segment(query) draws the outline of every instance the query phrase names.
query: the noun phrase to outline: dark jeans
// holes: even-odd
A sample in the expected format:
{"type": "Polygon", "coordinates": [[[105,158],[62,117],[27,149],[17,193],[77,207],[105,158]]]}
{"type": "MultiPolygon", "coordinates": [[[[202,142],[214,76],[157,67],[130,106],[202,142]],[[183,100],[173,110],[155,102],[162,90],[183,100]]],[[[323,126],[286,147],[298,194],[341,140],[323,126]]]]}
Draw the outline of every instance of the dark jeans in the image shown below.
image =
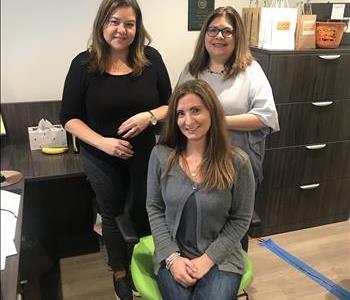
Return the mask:
{"type": "Polygon", "coordinates": [[[206,300],[204,299],[213,300],[211,299],[230,300],[235,299],[235,295],[237,295],[239,288],[241,279],[241,275],[236,273],[221,271],[215,266],[201,279],[193,286],[186,288],[175,281],[171,273],[164,267],[160,269],[157,276],[157,280],[159,288],[164,300],[206,300]]]}
{"type": "Polygon", "coordinates": [[[108,256],[108,263],[113,271],[128,269],[129,264],[126,245],[115,221],[115,216],[122,214],[127,209],[135,223],[135,228],[140,236],[146,235],[150,233],[149,223],[145,206],[146,196],[147,172],[148,158],[143,157],[138,157],[125,161],[120,160],[115,163],[109,163],[87,152],[85,149],[81,148],[81,157],[84,170],[95,193],[98,210],[101,215],[102,221],[102,232],[108,256]]]}

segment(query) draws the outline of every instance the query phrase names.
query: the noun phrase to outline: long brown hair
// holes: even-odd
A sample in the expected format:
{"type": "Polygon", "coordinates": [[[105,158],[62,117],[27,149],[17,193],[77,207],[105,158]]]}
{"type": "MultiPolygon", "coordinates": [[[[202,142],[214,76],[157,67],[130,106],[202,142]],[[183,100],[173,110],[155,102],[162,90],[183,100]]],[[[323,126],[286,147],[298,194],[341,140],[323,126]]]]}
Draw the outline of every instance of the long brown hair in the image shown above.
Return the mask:
{"type": "Polygon", "coordinates": [[[177,107],[180,99],[189,94],[194,94],[201,98],[203,103],[210,113],[211,125],[207,134],[205,151],[200,169],[205,190],[222,189],[227,188],[232,186],[236,178],[236,174],[233,162],[233,157],[234,151],[230,143],[227,130],[225,126],[225,119],[223,109],[215,93],[209,85],[209,84],[202,80],[191,80],[183,83],[176,87],[169,101],[167,117],[165,121],[164,127],[159,140],[159,144],[165,145],[173,149],[169,157],[165,174],[166,177],[170,170],[175,164],[179,162],[180,157],[186,149],[187,145],[187,138],[181,132],[177,124],[177,107]]]}
{"type": "Polygon", "coordinates": [[[90,53],[89,64],[89,70],[95,72],[104,73],[108,67],[109,55],[109,46],[106,42],[103,36],[103,31],[113,13],[120,7],[131,7],[135,13],[136,19],[136,35],[130,47],[128,57],[128,62],[133,71],[133,75],[140,76],[144,68],[149,62],[145,56],[144,52],[145,42],[149,45],[151,41],[151,38],[144,27],[142,19],[142,14],[139,6],[136,0],[103,0],[100,5],[94,21],[92,34],[90,39],[91,41],[89,48],[90,53]]]}
{"type": "Polygon", "coordinates": [[[249,48],[246,31],[239,13],[231,6],[227,6],[225,7],[220,7],[214,10],[207,18],[203,24],[198,38],[193,56],[189,64],[189,73],[196,78],[198,78],[199,73],[207,69],[209,64],[209,55],[205,47],[205,37],[207,28],[215,18],[224,16],[234,29],[234,49],[232,54],[225,63],[225,79],[233,78],[246,69],[252,62],[252,56],[249,48]]]}

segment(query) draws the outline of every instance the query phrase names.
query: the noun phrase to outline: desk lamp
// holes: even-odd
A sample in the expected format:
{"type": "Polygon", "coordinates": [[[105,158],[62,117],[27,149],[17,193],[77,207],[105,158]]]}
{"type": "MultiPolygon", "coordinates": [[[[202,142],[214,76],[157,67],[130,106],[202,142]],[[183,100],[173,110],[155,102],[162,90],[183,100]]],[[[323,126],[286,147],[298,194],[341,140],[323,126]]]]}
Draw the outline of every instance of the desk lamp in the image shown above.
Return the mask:
{"type": "MultiPolygon", "coordinates": [[[[20,172],[12,170],[1,170],[1,178],[0,176],[1,182],[1,187],[5,187],[19,182],[22,178],[23,176],[20,172]]],[[[1,113],[0,115],[0,133],[1,137],[5,136],[6,134],[6,130],[3,121],[1,113]]]]}

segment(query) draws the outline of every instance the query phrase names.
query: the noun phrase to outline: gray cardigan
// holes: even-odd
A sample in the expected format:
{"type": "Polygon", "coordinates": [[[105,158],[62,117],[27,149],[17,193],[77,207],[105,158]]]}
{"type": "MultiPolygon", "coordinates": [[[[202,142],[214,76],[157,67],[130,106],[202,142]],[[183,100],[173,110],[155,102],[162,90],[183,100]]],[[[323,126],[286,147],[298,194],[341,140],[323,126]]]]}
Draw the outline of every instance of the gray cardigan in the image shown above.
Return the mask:
{"type": "Polygon", "coordinates": [[[254,178],[250,162],[246,153],[241,150],[237,149],[237,153],[233,158],[237,173],[237,179],[234,187],[223,190],[218,190],[207,192],[202,189],[201,185],[197,186],[188,178],[179,165],[173,167],[166,178],[164,174],[171,149],[162,145],[156,145],[152,151],[149,163],[147,191],[147,209],[152,233],[155,244],[155,253],[153,258],[156,275],[163,260],[172,253],[179,250],[176,240],[177,231],[185,203],[192,193],[196,193],[197,215],[197,246],[199,251],[206,253],[221,270],[243,274],[244,266],[240,241],[249,227],[254,207],[254,178]]]}

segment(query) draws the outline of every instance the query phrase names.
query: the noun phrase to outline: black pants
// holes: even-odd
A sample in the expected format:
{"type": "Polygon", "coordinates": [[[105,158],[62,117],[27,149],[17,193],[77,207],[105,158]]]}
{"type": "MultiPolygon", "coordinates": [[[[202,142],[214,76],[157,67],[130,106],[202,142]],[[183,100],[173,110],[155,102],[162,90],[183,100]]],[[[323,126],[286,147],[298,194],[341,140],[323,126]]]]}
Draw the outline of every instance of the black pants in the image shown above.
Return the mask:
{"type": "Polygon", "coordinates": [[[142,155],[136,156],[126,162],[121,160],[114,163],[109,163],[89,153],[85,149],[81,149],[81,156],[84,170],[96,195],[96,201],[102,220],[102,232],[108,256],[108,263],[113,271],[128,269],[129,264],[126,245],[115,221],[115,216],[122,214],[125,210],[129,212],[134,222],[136,231],[141,236],[150,234],[149,223],[145,206],[147,178],[148,156],[143,151],[142,155]]]}

